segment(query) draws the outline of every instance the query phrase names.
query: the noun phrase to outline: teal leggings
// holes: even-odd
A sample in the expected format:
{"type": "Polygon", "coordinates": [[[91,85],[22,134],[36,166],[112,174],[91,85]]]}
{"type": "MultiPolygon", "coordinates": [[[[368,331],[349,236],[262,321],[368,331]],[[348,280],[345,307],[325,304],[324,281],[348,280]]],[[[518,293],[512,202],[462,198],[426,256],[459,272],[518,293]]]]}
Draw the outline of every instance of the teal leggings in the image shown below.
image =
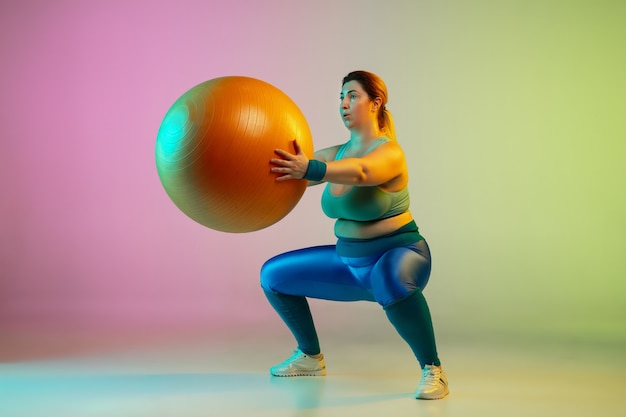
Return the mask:
{"type": "Polygon", "coordinates": [[[312,247],[284,253],[268,260],[261,269],[261,285],[270,303],[289,328],[296,339],[299,349],[312,356],[320,352],[319,343],[306,297],[338,301],[376,301],[383,307],[391,323],[410,346],[421,365],[430,364],[439,365],[430,313],[422,292],[429,279],[431,268],[430,252],[425,239],[408,246],[394,248],[376,255],[359,258],[349,258],[337,256],[334,245],[312,247]]]}

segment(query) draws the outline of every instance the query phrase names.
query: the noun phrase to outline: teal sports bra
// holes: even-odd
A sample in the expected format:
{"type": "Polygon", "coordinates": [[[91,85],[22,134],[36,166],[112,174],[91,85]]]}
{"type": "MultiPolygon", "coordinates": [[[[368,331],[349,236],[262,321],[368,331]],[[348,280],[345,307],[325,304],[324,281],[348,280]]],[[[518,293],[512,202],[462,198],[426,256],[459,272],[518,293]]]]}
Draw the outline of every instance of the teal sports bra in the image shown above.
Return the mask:
{"type": "MultiPolygon", "coordinates": [[[[328,183],[322,195],[321,202],[323,211],[328,217],[356,221],[373,221],[388,218],[408,211],[410,201],[407,186],[396,192],[387,192],[376,186],[354,186],[346,193],[339,195],[332,194],[330,190],[331,183],[328,183]]],[[[383,137],[374,142],[365,153],[369,153],[378,146],[389,141],[389,138],[383,137]]],[[[341,160],[347,147],[347,143],[340,147],[334,160],[341,160]]]]}

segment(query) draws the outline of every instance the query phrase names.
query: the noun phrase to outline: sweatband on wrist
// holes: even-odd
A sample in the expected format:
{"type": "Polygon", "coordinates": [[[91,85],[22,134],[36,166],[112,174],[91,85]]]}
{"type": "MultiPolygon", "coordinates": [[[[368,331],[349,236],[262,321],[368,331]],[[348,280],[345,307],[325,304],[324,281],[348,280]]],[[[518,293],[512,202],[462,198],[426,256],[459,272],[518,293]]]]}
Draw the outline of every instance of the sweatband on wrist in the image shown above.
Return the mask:
{"type": "Polygon", "coordinates": [[[310,159],[308,165],[307,170],[303,178],[304,179],[314,181],[320,181],[325,177],[327,167],[325,162],[319,161],[320,160],[310,159]]]}

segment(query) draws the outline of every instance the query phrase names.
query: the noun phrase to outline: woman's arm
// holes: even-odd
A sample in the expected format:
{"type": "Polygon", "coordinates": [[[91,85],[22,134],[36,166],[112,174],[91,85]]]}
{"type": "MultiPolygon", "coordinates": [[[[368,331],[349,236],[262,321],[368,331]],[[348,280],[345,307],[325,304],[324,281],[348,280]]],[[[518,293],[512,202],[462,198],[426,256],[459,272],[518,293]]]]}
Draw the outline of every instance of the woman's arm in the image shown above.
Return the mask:
{"type": "MultiPolygon", "coordinates": [[[[337,145],[316,151],[315,150],[314,159],[323,162],[333,161],[337,153],[341,147],[341,145],[337,145]]],[[[323,180],[318,181],[308,180],[307,186],[312,186],[320,184],[327,181],[323,180]]],[[[295,146],[298,146],[296,142],[295,146]]],[[[307,165],[308,167],[308,160],[307,165]]]]}
{"type": "MultiPolygon", "coordinates": [[[[314,158],[326,163],[326,172],[322,180],[314,183],[329,182],[340,184],[363,186],[374,186],[384,184],[396,178],[406,171],[404,154],[400,146],[395,142],[388,142],[381,145],[363,157],[355,158],[347,158],[336,161],[325,156],[333,149],[335,155],[338,147],[328,148],[317,153],[314,158]]],[[[284,174],[277,177],[277,181],[282,181],[294,179],[302,179],[305,175],[309,165],[309,160],[296,142],[295,146],[296,154],[292,154],[283,150],[277,149],[276,153],[283,159],[276,158],[270,160],[276,166],[272,168],[270,172],[284,174]]]]}

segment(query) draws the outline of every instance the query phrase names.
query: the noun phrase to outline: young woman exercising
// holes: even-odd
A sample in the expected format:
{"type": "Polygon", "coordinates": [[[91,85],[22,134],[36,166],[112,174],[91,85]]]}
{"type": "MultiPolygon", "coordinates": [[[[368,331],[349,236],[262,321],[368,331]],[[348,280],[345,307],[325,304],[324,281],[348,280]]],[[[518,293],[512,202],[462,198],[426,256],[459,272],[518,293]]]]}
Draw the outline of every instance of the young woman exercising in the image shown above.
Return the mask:
{"type": "Polygon", "coordinates": [[[271,162],[278,181],[305,179],[312,185],[327,183],[322,198],[322,207],[325,215],[336,219],[334,230],[337,240],[336,245],[317,246],[284,253],[266,261],[261,270],[261,285],[269,301],[295,337],[298,347],[288,359],[270,369],[273,376],[321,376],[326,374],[325,364],[306,297],[340,301],[366,300],[379,303],[393,326],[413,351],[422,369],[422,377],[415,394],[418,399],[440,399],[448,394],[448,382],[438,357],[430,312],[422,292],[429,279],[431,268],[430,252],[426,240],[421,236],[409,210],[408,175],[406,159],[402,149],[396,141],[392,117],[386,106],[388,98],[385,84],[377,75],[364,71],[350,72],[343,80],[339,109],[343,121],[350,133],[350,139],[345,143],[317,151],[310,161],[295,143],[295,155],[279,148],[271,162]]]}

